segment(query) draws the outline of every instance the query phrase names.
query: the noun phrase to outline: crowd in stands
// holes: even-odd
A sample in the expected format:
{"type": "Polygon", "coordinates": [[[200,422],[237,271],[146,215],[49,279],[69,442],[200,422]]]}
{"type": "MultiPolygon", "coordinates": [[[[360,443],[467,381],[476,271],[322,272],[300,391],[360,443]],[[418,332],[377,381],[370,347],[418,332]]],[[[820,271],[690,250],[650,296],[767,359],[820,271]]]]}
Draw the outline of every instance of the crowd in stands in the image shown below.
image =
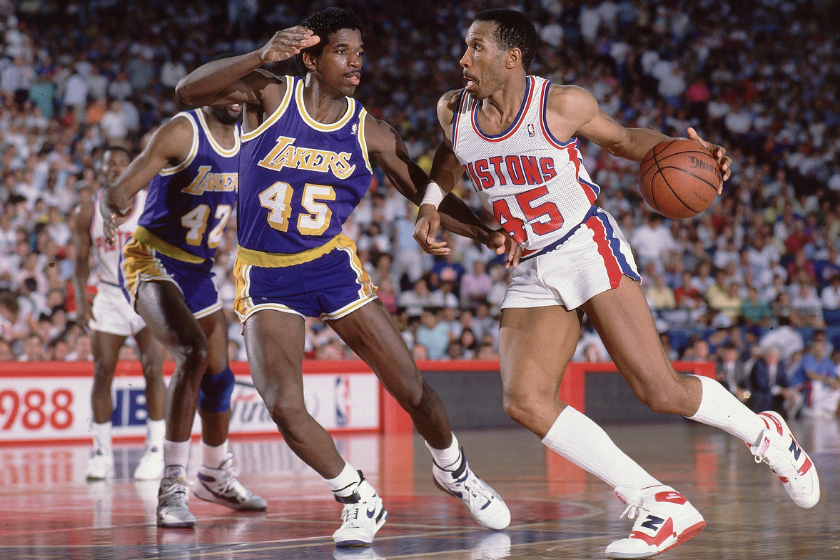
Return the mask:
{"type": "MultiPolygon", "coordinates": [[[[598,203],[615,216],[634,249],[644,289],[672,359],[725,361],[735,356],[744,375],[729,377],[730,388],[755,399],[757,382],[750,381],[753,366],[778,352],[793,387],[822,383],[801,367],[811,355],[836,380],[840,339],[840,32],[825,0],[677,0],[521,0],[515,4],[536,23],[542,42],[530,71],[560,84],[575,84],[592,91],[606,112],[627,126],[650,127],[681,137],[693,125],[705,139],[726,146],[733,160],[732,178],[711,208],[696,218],[672,222],[649,211],[637,192],[636,163],[614,158],[594,144],[582,142],[583,162],[602,191],[598,203]]],[[[105,145],[121,145],[136,153],[161,123],[184,108],[173,87],[188,71],[222,53],[241,53],[260,47],[275,31],[292,25],[330,2],[286,3],[231,0],[225,3],[103,0],[78,2],[0,0],[0,202],[0,360],[90,360],[90,336],[74,321],[72,211],[79,201],[94,196],[99,188],[94,164],[105,145]]],[[[475,242],[444,233],[454,251],[443,259],[424,254],[412,238],[415,210],[379,172],[364,200],[345,226],[416,359],[492,359],[496,357],[499,308],[508,278],[500,258],[475,242]]],[[[358,12],[366,25],[365,66],[356,97],[401,133],[411,156],[428,171],[439,137],[434,106],[442,92],[462,86],[459,64],[465,30],[476,10],[510,4],[490,1],[418,3],[352,0],[342,3],[358,12]]],[[[232,221],[214,264],[230,324],[231,358],[246,359],[241,333],[231,309],[235,229],[232,221]]],[[[307,356],[329,360],[352,357],[331,329],[319,319],[307,319],[307,356]]],[[[576,360],[605,360],[609,354],[589,327],[582,334],[576,360]]],[[[469,184],[462,181],[456,191],[487,221],[469,184]]],[[[279,74],[294,72],[289,62],[268,67],[279,74]]],[[[135,350],[127,345],[124,357],[131,360],[135,350]]]]}

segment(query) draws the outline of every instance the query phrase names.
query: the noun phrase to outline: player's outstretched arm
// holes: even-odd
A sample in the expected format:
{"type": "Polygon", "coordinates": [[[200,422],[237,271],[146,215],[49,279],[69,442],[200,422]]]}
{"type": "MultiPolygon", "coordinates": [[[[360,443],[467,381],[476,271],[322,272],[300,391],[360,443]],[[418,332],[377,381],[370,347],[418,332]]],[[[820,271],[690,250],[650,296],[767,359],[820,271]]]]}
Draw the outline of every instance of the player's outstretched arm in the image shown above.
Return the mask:
{"type": "Polygon", "coordinates": [[[77,314],[76,321],[84,330],[88,330],[90,315],[90,310],[87,299],[87,285],[90,274],[89,256],[92,243],[90,231],[94,213],[96,209],[92,202],[83,202],[75,210],[73,216],[73,242],[75,250],[75,266],[72,280],[74,289],[77,314]]]}
{"type": "Polygon", "coordinates": [[[165,124],[154,134],[144,150],[133,160],[112,186],[103,191],[100,206],[104,222],[106,240],[113,242],[116,229],[127,220],[133,209],[135,195],[155,177],[164,168],[176,165],[188,157],[193,141],[193,127],[186,118],[174,118],[165,124]]]}
{"type": "Polygon", "coordinates": [[[257,104],[260,87],[268,74],[262,72],[251,74],[266,63],[285,60],[294,56],[302,50],[319,42],[319,37],[313,34],[311,30],[298,26],[276,32],[263,47],[250,53],[209,62],[198,68],[180,80],[176,87],[176,92],[180,99],[188,104],[198,106],[210,105],[217,106],[240,103],[257,104]]]}
{"type": "MultiPolygon", "coordinates": [[[[404,142],[391,126],[368,115],[365,125],[365,138],[370,159],[383,170],[401,194],[417,205],[422,201],[429,178],[422,169],[409,158],[404,142]]],[[[494,232],[485,226],[465,203],[452,195],[447,197],[442,207],[444,227],[455,233],[487,244],[494,232]]],[[[439,255],[449,254],[449,249],[444,242],[437,242],[423,248],[432,254],[439,255]]]]}
{"type": "MultiPolygon", "coordinates": [[[[625,128],[601,110],[596,99],[586,90],[573,86],[552,86],[549,95],[547,120],[550,130],[559,137],[582,136],[594,142],[614,155],[638,162],[657,144],[672,138],[656,130],[645,128],[625,128]]],[[[692,127],[687,132],[689,138],[698,142],[714,156],[721,170],[721,175],[724,181],[729,178],[731,161],[724,148],[704,141],[692,127]]],[[[720,184],[719,193],[723,190],[720,184]]]]}

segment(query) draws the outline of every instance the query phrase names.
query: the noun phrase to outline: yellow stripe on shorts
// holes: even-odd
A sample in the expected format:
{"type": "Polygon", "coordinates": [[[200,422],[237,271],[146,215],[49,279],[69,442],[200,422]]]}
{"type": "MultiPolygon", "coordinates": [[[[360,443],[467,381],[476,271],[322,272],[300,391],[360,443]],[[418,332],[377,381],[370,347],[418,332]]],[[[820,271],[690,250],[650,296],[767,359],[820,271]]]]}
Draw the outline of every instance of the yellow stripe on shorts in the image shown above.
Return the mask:
{"type": "Polygon", "coordinates": [[[141,226],[138,226],[132,234],[132,238],[137,240],[152,248],[165,256],[189,263],[200,264],[206,261],[205,259],[187,252],[161,239],[141,226]]]}

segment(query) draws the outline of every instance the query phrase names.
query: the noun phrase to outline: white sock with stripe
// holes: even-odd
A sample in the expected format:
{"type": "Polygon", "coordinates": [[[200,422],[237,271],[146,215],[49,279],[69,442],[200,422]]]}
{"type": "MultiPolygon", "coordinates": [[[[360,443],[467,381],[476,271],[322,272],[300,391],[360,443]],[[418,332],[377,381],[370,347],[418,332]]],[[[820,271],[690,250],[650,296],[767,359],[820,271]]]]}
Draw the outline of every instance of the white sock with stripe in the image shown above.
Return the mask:
{"type": "Polygon", "coordinates": [[[688,419],[719,428],[751,445],[755,445],[766,426],[762,420],[742,403],[721,384],[716,380],[703,376],[695,376],[700,380],[702,388],[701,403],[696,413],[688,419]]]}
{"type": "Polygon", "coordinates": [[[662,484],[616,446],[603,429],[590,419],[569,405],[560,414],[542,441],[548,447],[577,466],[596,476],[614,488],[620,486],[643,488],[662,484]]]}

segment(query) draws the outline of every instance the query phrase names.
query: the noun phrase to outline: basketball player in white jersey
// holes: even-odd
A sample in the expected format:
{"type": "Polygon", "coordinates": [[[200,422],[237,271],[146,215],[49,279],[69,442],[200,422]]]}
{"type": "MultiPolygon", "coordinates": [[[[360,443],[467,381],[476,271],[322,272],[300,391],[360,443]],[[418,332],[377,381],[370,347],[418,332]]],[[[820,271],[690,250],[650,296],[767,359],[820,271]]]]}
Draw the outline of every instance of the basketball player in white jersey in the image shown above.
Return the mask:
{"type": "MultiPolygon", "coordinates": [[[[114,461],[111,443],[112,384],[119,353],[128,336],[134,336],[139,350],[145,384],[146,407],[148,411],[146,449],[133,475],[137,480],[159,479],[163,473],[164,412],[166,389],[162,376],[163,346],[154,338],[143,320],[131,307],[120,288],[118,274],[120,257],[123,245],[134,230],[144,207],[146,191],[142,190],[136,196],[132,216],[120,226],[112,244],[106,241],[102,215],[98,209],[101,190],[91,202],[80,204],[75,211],[74,238],[76,253],[76,264],[73,278],[79,323],[92,331],[92,349],[94,357],[94,380],[91,398],[93,417],[92,425],[94,449],[85,474],[89,480],[100,480],[114,477],[114,461]],[[90,274],[89,257],[92,252],[98,277],[97,292],[91,307],[87,302],[86,290],[90,274]]],[[[122,147],[109,147],[104,151],[97,174],[104,190],[111,185],[131,161],[129,153],[122,147]]]]}
{"type": "MultiPolygon", "coordinates": [[[[523,14],[512,10],[491,10],[477,14],[466,36],[467,50],[461,60],[466,88],[444,94],[437,107],[445,138],[435,157],[430,184],[417,218],[415,238],[427,249],[434,240],[439,224],[436,206],[467,170],[478,196],[521,249],[521,256],[513,259],[510,285],[502,305],[499,347],[505,410],[512,418],[538,435],[549,448],[611,485],[627,507],[624,514],[636,520],[630,537],[613,542],[606,550],[607,558],[647,558],[690,539],[706,526],[702,516],[683,496],[653,477],[620,450],[598,425],[557,398],[561,377],[576,348],[583,313],[587,313],[617,367],[638,398],[656,411],[677,414],[723,429],[747,443],[757,461],[770,464],[797,505],[808,508],[816,504],[820,495],[817,471],[780,416],[770,411],[756,415],[713,379],[676,374],[663,350],[644,295],[631,251],[614,218],[594,205],[599,189],[586,174],[578,148],[578,137],[584,137],[617,156],[637,161],[667,136],[653,130],[624,128],[600,110],[594,96],[579,87],[554,85],[541,78],[526,75],[538,41],[534,27],[523,14]]],[[[730,161],[721,147],[707,144],[691,128],[688,135],[710,151],[718,161],[724,181],[730,175],[730,161]]]]}

